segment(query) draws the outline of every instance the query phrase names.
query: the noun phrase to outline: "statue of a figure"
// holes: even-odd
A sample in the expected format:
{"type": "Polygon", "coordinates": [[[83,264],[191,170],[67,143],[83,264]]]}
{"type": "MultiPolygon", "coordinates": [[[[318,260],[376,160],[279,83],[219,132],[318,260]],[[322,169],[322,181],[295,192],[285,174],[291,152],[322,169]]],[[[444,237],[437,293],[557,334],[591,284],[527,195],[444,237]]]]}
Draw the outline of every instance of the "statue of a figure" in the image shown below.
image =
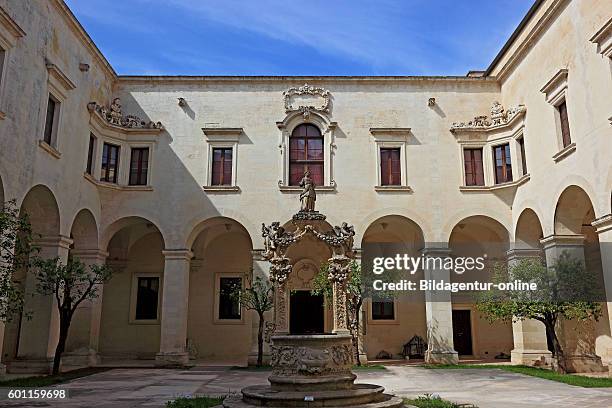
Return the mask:
{"type": "Polygon", "coordinates": [[[300,195],[301,207],[301,211],[314,211],[315,209],[316,194],[315,189],[315,184],[311,177],[311,174],[309,170],[306,170],[299,184],[303,189],[300,195]]]}
{"type": "Polygon", "coordinates": [[[110,122],[113,124],[121,126],[122,118],[121,102],[120,98],[114,98],[110,106],[110,122]]]}

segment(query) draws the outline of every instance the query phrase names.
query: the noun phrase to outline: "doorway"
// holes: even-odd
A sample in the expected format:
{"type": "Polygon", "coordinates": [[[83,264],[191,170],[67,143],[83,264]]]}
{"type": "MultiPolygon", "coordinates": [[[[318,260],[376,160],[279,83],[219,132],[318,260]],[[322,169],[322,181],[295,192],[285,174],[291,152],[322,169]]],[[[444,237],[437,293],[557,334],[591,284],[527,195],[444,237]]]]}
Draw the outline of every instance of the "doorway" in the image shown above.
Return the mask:
{"type": "Polygon", "coordinates": [[[308,290],[297,290],[290,293],[290,334],[322,334],[324,331],[324,299],[323,295],[314,295],[308,290]]]}
{"type": "Polygon", "coordinates": [[[460,355],[472,355],[473,353],[472,345],[471,322],[471,310],[452,310],[453,339],[455,351],[460,355]]]}

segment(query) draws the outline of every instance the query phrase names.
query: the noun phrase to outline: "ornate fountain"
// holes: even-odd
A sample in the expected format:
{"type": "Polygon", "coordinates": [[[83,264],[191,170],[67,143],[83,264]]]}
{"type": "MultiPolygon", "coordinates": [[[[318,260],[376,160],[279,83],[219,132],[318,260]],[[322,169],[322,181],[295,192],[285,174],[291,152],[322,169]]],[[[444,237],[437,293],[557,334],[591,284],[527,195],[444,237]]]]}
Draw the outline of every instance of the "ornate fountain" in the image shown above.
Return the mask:
{"type": "Polygon", "coordinates": [[[271,357],[272,373],[269,378],[270,385],[251,386],[243,388],[240,395],[232,396],[225,399],[223,406],[230,408],[261,406],[278,407],[357,407],[364,408],[403,407],[402,399],[384,393],[384,388],[378,385],[353,383],[356,377],[352,372],[353,358],[351,337],[348,327],[346,300],[346,287],[351,271],[350,265],[355,255],[353,249],[354,228],[346,223],[332,228],[325,220],[326,216],[315,210],[316,193],[314,184],[307,169],[299,185],[304,189],[300,194],[301,210],[293,216],[290,224],[285,227],[274,221],[270,226],[262,225],[262,233],[265,245],[264,257],[270,262],[270,280],[274,286],[274,333],[271,339],[271,357]],[[288,296],[287,281],[292,269],[291,259],[287,255],[288,249],[308,236],[324,243],[332,252],[328,262],[328,279],[332,282],[333,292],[332,306],[333,310],[333,329],[331,334],[289,335],[288,314],[288,296]]]}

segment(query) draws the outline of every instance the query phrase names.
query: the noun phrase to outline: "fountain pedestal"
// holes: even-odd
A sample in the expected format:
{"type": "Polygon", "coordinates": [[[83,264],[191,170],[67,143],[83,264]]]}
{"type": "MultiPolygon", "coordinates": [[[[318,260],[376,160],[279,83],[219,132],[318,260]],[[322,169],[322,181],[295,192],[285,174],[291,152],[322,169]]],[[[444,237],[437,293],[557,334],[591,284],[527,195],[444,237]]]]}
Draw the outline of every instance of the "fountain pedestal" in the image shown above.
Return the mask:
{"type": "Polygon", "coordinates": [[[229,408],[243,408],[260,406],[269,407],[348,407],[371,408],[396,408],[403,407],[402,399],[384,393],[384,387],[371,384],[353,384],[356,376],[350,371],[353,363],[351,335],[329,334],[325,335],[284,335],[272,337],[272,373],[269,378],[270,385],[252,386],[243,388],[240,395],[227,397],[222,406],[229,408]]]}

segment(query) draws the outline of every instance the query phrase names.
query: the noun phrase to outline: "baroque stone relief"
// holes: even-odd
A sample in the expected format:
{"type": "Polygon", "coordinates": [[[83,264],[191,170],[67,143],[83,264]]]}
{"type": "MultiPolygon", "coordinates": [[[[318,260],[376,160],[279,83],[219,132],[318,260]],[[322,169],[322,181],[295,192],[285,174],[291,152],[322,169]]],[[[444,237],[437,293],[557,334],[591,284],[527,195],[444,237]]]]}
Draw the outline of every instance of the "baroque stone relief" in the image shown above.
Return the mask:
{"type": "Polygon", "coordinates": [[[162,130],[163,126],[161,122],[145,121],[134,115],[124,115],[122,111],[122,107],[120,98],[114,98],[109,107],[93,102],[88,103],[87,108],[92,113],[96,113],[109,124],[115,126],[130,129],[153,129],[162,130]]]}
{"type": "Polygon", "coordinates": [[[317,375],[343,373],[349,371],[353,361],[353,358],[350,346],[343,344],[341,345],[332,345],[322,349],[318,348],[289,346],[284,345],[280,346],[271,346],[271,364],[273,368],[273,375],[281,376],[294,375],[317,375]]]}
{"type": "Polygon", "coordinates": [[[483,115],[475,116],[472,120],[465,122],[453,122],[450,129],[453,132],[459,130],[488,130],[507,125],[517,116],[524,113],[526,109],[524,105],[520,105],[506,109],[498,102],[494,101],[490,110],[490,115],[483,115]]]}
{"type": "Polygon", "coordinates": [[[310,112],[314,111],[322,113],[330,113],[330,93],[326,88],[310,86],[307,83],[300,87],[292,87],[283,92],[284,105],[286,113],[297,111],[301,112],[306,120],[310,115],[310,112]],[[319,102],[319,104],[305,104],[313,100],[319,102]],[[299,103],[301,99],[302,104],[294,107],[294,103],[299,103]]]}

